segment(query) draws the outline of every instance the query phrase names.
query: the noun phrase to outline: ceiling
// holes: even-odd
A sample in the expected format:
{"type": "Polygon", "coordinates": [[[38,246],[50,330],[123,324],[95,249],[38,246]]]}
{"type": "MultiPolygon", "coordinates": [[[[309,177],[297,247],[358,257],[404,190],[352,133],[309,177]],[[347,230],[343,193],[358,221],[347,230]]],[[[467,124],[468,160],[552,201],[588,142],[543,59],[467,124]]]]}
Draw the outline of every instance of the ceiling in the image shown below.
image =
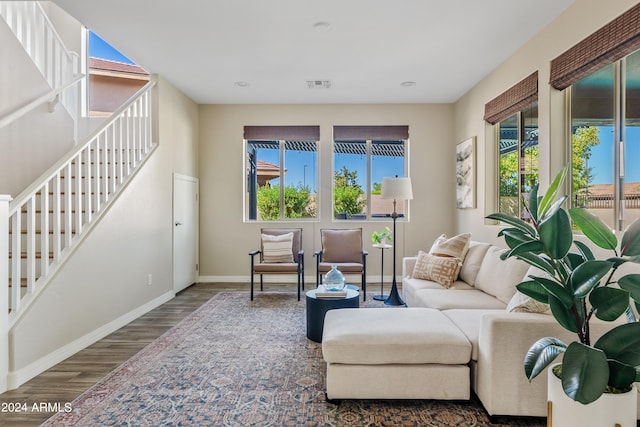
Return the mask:
{"type": "Polygon", "coordinates": [[[568,7],[574,0],[327,0],[313,2],[306,0],[55,0],[62,8],[149,72],[159,74],[199,104],[447,103],[454,102],[568,7]]]}

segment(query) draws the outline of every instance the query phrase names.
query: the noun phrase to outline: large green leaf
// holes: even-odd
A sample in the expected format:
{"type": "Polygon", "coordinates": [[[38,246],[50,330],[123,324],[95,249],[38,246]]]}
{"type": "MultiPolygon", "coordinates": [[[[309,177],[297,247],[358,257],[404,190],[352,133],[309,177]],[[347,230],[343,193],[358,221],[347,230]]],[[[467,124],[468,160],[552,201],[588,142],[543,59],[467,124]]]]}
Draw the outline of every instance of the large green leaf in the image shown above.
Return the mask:
{"type": "Polygon", "coordinates": [[[620,389],[626,389],[632,385],[635,381],[636,377],[636,371],[633,367],[619,362],[615,360],[608,360],[609,368],[609,377],[608,384],[611,386],[616,387],[620,389]]]}
{"type": "Polygon", "coordinates": [[[627,229],[624,234],[621,243],[621,255],[631,257],[640,255],[640,219],[636,219],[627,229]]]}
{"type": "Polygon", "coordinates": [[[517,256],[517,258],[521,259],[529,264],[542,270],[548,273],[552,276],[555,274],[554,268],[553,267],[548,260],[536,254],[532,253],[522,253],[517,256]]]}
{"type": "Polygon", "coordinates": [[[542,199],[539,203],[538,208],[538,217],[540,221],[544,220],[546,215],[549,211],[553,203],[556,199],[558,194],[567,175],[568,165],[567,165],[557,174],[550,186],[545,193],[542,199]]]}
{"type": "Polygon", "coordinates": [[[543,277],[534,277],[533,279],[537,282],[541,284],[549,294],[553,296],[566,308],[570,308],[574,303],[574,297],[569,291],[556,281],[543,277]]]}
{"type": "Polygon", "coordinates": [[[526,242],[535,241],[532,237],[525,233],[521,230],[517,228],[505,228],[498,233],[498,237],[503,236],[509,248],[513,248],[521,244],[526,242]]]}
{"type": "Polygon", "coordinates": [[[629,292],[631,298],[635,301],[640,302],[640,274],[628,274],[618,279],[618,285],[623,289],[629,292]]]}
{"type": "Polygon", "coordinates": [[[608,358],[613,359],[625,364],[632,366],[640,366],[640,323],[627,323],[616,327],[610,330],[601,337],[594,345],[595,348],[601,349],[606,353],[608,358]]]}
{"type": "Polygon", "coordinates": [[[532,345],[525,356],[524,363],[525,374],[530,381],[543,371],[548,365],[554,361],[556,357],[566,349],[566,344],[560,340],[550,337],[540,339],[532,345]]]}
{"type": "Polygon", "coordinates": [[[575,268],[571,275],[570,280],[575,296],[583,298],[587,296],[592,289],[599,284],[600,280],[608,274],[612,266],[611,262],[603,260],[593,260],[591,261],[587,261],[575,268]]]}
{"type": "Polygon", "coordinates": [[[582,242],[575,240],[574,243],[582,255],[585,260],[594,260],[595,258],[591,250],[587,245],[582,242]]]}
{"type": "Polygon", "coordinates": [[[549,298],[549,294],[543,286],[539,283],[533,280],[519,283],[516,287],[520,292],[524,294],[541,303],[548,304],[549,298]]]}
{"type": "Polygon", "coordinates": [[[549,305],[552,313],[557,322],[563,327],[569,331],[577,334],[579,329],[576,323],[576,320],[569,308],[566,307],[559,299],[552,295],[549,295],[549,305]]]}
{"type": "Polygon", "coordinates": [[[574,223],[583,233],[590,240],[596,245],[604,249],[613,250],[617,249],[617,239],[615,235],[607,225],[596,215],[582,208],[574,208],[569,209],[569,213],[574,223]]]}
{"type": "Polygon", "coordinates": [[[539,232],[539,237],[543,244],[545,249],[545,253],[552,259],[561,259],[565,257],[569,251],[573,243],[573,234],[571,228],[569,216],[565,210],[558,210],[552,215],[546,218],[540,223],[538,228],[539,232]]]}
{"type": "Polygon", "coordinates": [[[565,352],[562,365],[562,385],[566,395],[572,399],[581,403],[586,404],[593,402],[599,398],[605,390],[609,377],[609,366],[607,362],[607,357],[603,351],[585,345],[578,342],[571,342],[565,352]]]}
{"type": "Polygon", "coordinates": [[[507,252],[507,258],[510,257],[528,253],[538,254],[542,252],[544,248],[542,242],[535,240],[530,240],[532,241],[522,243],[519,245],[511,249],[511,251],[507,252]]]}
{"type": "Polygon", "coordinates": [[[596,317],[605,321],[612,321],[623,315],[629,306],[629,293],[625,290],[608,287],[601,287],[593,290],[589,296],[589,300],[595,310],[596,317]]]}
{"type": "Polygon", "coordinates": [[[504,213],[494,213],[487,216],[486,218],[504,222],[515,227],[525,233],[533,237],[537,235],[535,228],[530,225],[521,219],[504,213]]]}

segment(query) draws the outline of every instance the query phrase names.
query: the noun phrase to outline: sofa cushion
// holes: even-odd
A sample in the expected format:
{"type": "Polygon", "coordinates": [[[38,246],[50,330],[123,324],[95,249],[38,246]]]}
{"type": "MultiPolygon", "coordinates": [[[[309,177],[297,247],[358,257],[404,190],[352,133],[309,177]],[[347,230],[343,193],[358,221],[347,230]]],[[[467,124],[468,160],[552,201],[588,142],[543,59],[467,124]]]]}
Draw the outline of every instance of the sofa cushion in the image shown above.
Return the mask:
{"type": "Polygon", "coordinates": [[[457,277],[460,261],[457,257],[441,256],[437,256],[426,253],[419,250],[418,258],[415,265],[412,276],[417,279],[432,280],[447,288],[451,287],[452,283],[457,277]]]}
{"type": "Polygon", "coordinates": [[[293,263],[293,253],[292,249],[293,241],[293,233],[287,233],[279,235],[261,234],[262,248],[263,263],[293,263]]]}
{"type": "Polygon", "coordinates": [[[500,309],[505,310],[506,304],[495,297],[477,289],[466,290],[448,289],[423,289],[415,292],[414,296],[414,300],[417,306],[443,310],[459,308],[470,309],[500,309]]]}
{"type": "Polygon", "coordinates": [[[496,313],[505,312],[502,310],[494,310],[460,309],[443,310],[443,314],[446,316],[461,330],[472,345],[472,351],[471,358],[474,362],[478,360],[478,341],[480,330],[480,326],[482,322],[482,317],[487,313],[496,313]]]}
{"type": "Polygon", "coordinates": [[[393,364],[465,364],[469,362],[471,353],[471,345],[461,331],[442,312],[421,308],[390,309],[386,308],[347,308],[338,310],[329,310],[325,317],[322,344],[322,351],[325,361],[329,363],[368,365],[393,364]]]}
{"type": "MultiPolygon", "coordinates": [[[[415,292],[422,289],[444,289],[443,286],[434,281],[411,278],[412,277],[404,277],[402,283],[402,293],[403,299],[408,306],[411,307],[419,306],[415,299],[415,292]]],[[[475,289],[466,283],[460,280],[455,280],[449,289],[455,289],[468,290],[475,289]]]]}
{"type": "Polygon", "coordinates": [[[496,297],[506,305],[511,299],[516,291],[515,286],[520,283],[529,267],[529,265],[522,261],[512,257],[501,261],[500,256],[505,250],[493,246],[488,249],[478,272],[475,282],[475,287],[487,293],[496,297]]]}
{"type": "Polygon", "coordinates": [[[459,274],[459,278],[463,280],[470,285],[474,286],[477,275],[485,255],[491,244],[487,243],[475,242],[471,241],[459,274]]]}

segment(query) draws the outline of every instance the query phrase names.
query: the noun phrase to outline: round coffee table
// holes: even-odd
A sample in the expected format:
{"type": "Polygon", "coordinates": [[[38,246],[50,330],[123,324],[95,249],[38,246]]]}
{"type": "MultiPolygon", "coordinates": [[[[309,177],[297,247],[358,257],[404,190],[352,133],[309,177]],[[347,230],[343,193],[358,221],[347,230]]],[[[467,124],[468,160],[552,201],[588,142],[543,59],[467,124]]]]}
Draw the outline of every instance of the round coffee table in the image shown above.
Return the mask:
{"type": "Polygon", "coordinates": [[[324,325],[324,318],[327,311],[332,309],[347,308],[359,308],[359,291],[347,286],[347,295],[343,298],[320,298],[316,297],[316,289],[311,290],[306,293],[306,309],[307,331],[307,338],[319,343],[322,342],[323,329],[324,325]]]}

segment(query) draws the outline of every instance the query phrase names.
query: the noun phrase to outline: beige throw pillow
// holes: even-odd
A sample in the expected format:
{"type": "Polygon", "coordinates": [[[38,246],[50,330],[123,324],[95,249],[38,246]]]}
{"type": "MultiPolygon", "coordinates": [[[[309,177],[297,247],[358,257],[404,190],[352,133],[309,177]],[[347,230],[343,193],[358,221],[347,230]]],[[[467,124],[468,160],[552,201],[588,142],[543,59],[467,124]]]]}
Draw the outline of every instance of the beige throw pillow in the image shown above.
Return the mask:
{"type": "Polygon", "coordinates": [[[544,313],[549,311],[549,305],[541,303],[518,291],[516,291],[506,308],[507,312],[515,312],[538,313],[544,313]]]}
{"type": "Polygon", "coordinates": [[[471,236],[470,233],[465,233],[449,238],[444,234],[443,234],[437,238],[430,249],[429,253],[433,255],[455,257],[463,262],[469,248],[471,236]]]}
{"type": "Polygon", "coordinates": [[[470,246],[471,237],[470,233],[465,233],[449,238],[444,233],[435,240],[429,252],[432,255],[443,257],[452,257],[458,259],[458,266],[453,280],[457,280],[459,274],[470,246]]]}
{"type": "Polygon", "coordinates": [[[286,233],[281,235],[277,235],[261,234],[262,243],[263,259],[263,263],[293,263],[293,254],[292,250],[293,238],[293,233],[286,233]]]}
{"type": "Polygon", "coordinates": [[[460,261],[454,257],[436,256],[420,251],[412,274],[413,278],[435,281],[446,288],[450,288],[456,279],[460,265],[460,261]]]}

